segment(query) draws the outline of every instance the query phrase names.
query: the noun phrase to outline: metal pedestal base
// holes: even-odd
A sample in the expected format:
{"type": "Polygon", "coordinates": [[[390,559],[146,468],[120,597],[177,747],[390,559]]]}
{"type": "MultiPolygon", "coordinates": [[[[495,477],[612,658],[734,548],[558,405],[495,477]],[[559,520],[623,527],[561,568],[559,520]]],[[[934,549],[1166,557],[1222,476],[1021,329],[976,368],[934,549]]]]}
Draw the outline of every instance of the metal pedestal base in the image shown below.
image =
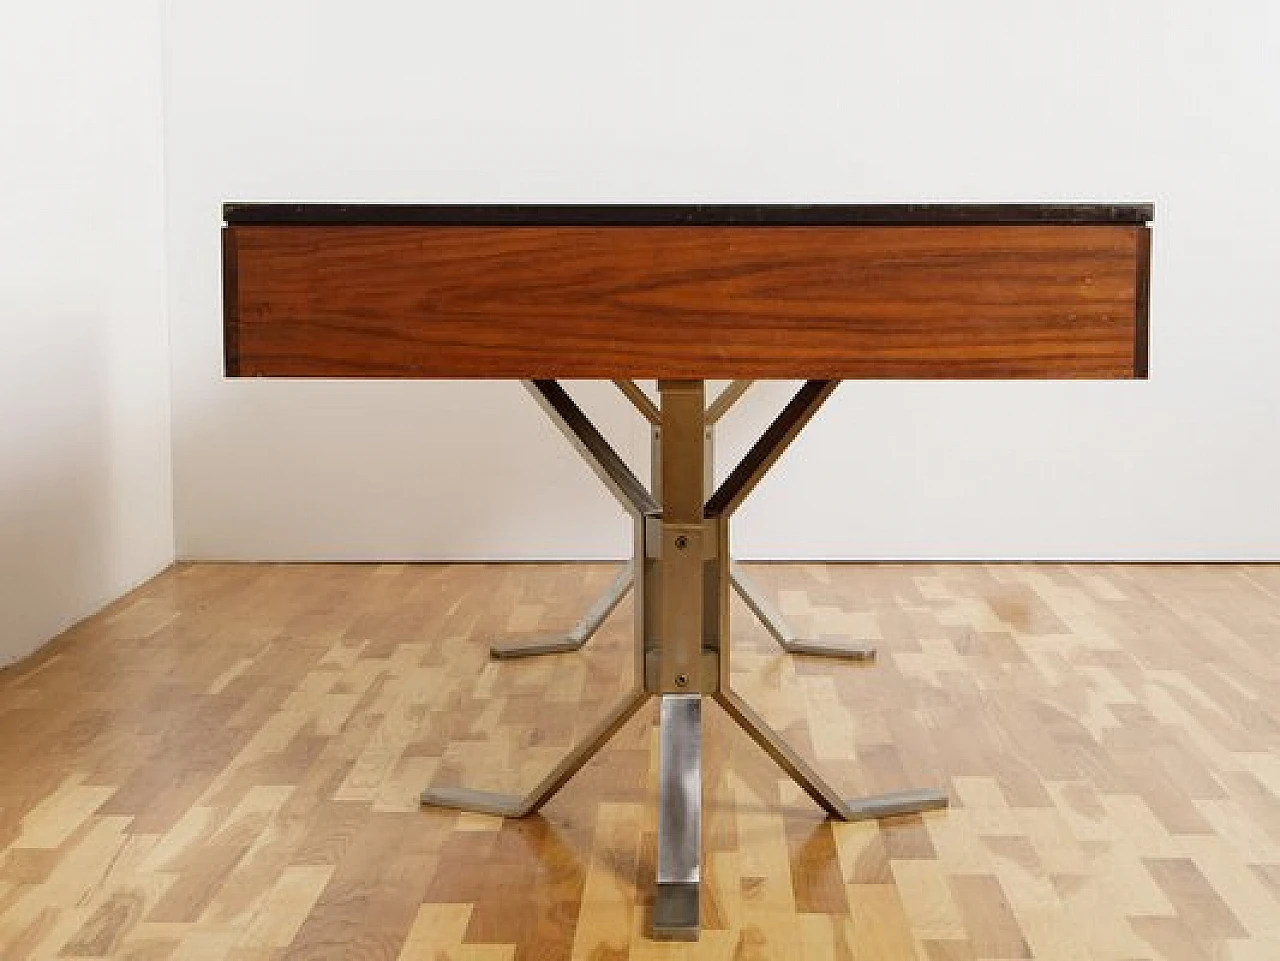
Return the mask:
{"type": "MultiPolygon", "coordinates": [[[[631,589],[635,574],[635,563],[628,563],[602,595],[591,605],[574,627],[567,632],[496,639],[491,646],[491,657],[501,659],[575,652],[583,647],[631,589]]],[[[832,657],[867,661],[875,658],[875,646],[840,637],[800,638],[783,616],[737,564],[730,565],[732,587],[783,650],[790,654],[832,657]]],[[[711,487],[710,466],[714,460],[714,425],[751,386],[751,380],[739,380],[731,383],[707,409],[705,416],[704,449],[704,469],[707,473],[707,486],[711,487]]],[[[653,424],[651,442],[655,477],[662,458],[661,413],[644,392],[632,381],[614,381],[620,390],[631,400],[639,412],[653,424]]]]}
{"type": "MultiPolygon", "coordinates": [[[[524,797],[455,787],[432,787],[423,794],[423,803],[516,818],[536,811],[569,780],[652,695],[661,697],[659,827],[652,934],[657,939],[695,940],[698,936],[701,847],[701,715],[703,695],[709,695],[832,817],[852,821],[945,808],[948,796],[939,790],[911,790],[855,799],[844,799],[731,689],[727,636],[729,592],[737,591],[787,651],[866,659],[875,652],[858,644],[833,645],[800,640],[730,559],[728,519],[833,388],[836,382],[808,381],[719,488],[712,493],[708,465],[711,411],[728,409],[724,397],[706,409],[699,381],[660,381],[660,464],[651,495],[555,381],[537,381],[528,385],[535,397],[637,522],[635,558],[570,634],[534,642],[498,644],[492,649],[495,658],[578,649],[631,588],[635,594],[637,688],[524,797]]],[[[725,395],[743,390],[739,381],[725,395]]]]}
{"type": "MultiPolygon", "coordinates": [[[[800,638],[751,578],[736,563],[731,565],[731,582],[734,589],[786,654],[822,656],[861,661],[873,661],[877,652],[873,645],[836,636],[822,636],[812,639],[800,638]]],[[[563,634],[525,635],[495,640],[491,646],[491,656],[496,659],[513,659],[522,657],[575,652],[583,647],[631,589],[635,565],[629,562],[602,595],[596,600],[573,628],[563,634]]]]}

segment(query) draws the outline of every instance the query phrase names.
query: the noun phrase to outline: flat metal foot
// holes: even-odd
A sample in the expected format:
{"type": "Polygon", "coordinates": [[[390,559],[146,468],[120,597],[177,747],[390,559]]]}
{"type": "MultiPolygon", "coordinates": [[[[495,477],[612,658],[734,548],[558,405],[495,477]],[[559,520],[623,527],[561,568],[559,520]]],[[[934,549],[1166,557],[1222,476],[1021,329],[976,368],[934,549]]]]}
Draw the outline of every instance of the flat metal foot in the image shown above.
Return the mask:
{"type": "Polygon", "coordinates": [[[625,723],[648,700],[649,694],[642,690],[635,690],[596,725],[584,740],[577,745],[525,797],[460,787],[431,787],[424,791],[421,798],[423,804],[469,811],[503,817],[523,817],[536,811],[568,781],[625,723]]]}
{"type": "Polygon", "coordinates": [[[605,621],[631,589],[634,578],[634,561],[626,563],[608,588],[588,609],[576,625],[568,632],[496,639],[489,650],[494,659],[510,659],[548,654],[571,653],[581,649],[605,621]]]}
{"type": "Polygon", "coordinates": [[[525,808],[525,799],[519,796],[457,787],[432,787],[422,793],[422,803],[426,805],[448,808],[503,817],[521,817],[529,813],[525,808]]]}
{"type": "Polygon", "coordinates": [[[876,656],[876,648],[870,644],[836,636],[820,635],[813,639],[803,639],[799,638],[780,644],[788,654],[820,656],[862,661],[873,661],[876,656]]]}
{"type": "Polygon", "coordinates": [[[511,659],[548,654],[576,652],[585,645],[587,638],[572,632],[562,634],[555,634],[524,636],[496,640],[491,644],[490,653],[494,659],[511,659]]]}
{"type": "Polygon", "coordinates": [[[735,590],[783,650],[790,654],[833,657],[852,660],[869,661],[875,658],[877,649],[871,644],[841,637],[824,635],[814,638],[800,638],[760,588],[737,563],[732,563],[730,567],[731,583],[735,590]]]}
{"type": "Polygon", "coordinates": [[[944,791],[933,789],[913,789],[853,799],[843,798],[799,755],[732,689],[724,688],[716,696],[717,700],[744,731],[821,807],[832,817],[846,821],[865,820],[946,808],[949,798],[944,791]]]}
{"type": "Polygon", "coordinates": [[[697,941],[699,937],[700,929],[699,884],[695,883],[660,883],[656,884],[652,918],[651,933],[653,940],[697,941]]]}
{"type": "Polygon", "coordinates": [[[699,932],[699,895],[701,846],[701,696],[694,694],[666,694],[661,697],[660,730],[658,840],[655,900],[652,921],[652,936],[660,940],[697,940],[699,932]]]}
{"type": "Polygon", "coordinates": [[[844,819],[848,821],[867,820],[944,809],[950,804],[946,791],[935,789],[915,789],[850,799],[845,802],[846,810],[844,819]]]}

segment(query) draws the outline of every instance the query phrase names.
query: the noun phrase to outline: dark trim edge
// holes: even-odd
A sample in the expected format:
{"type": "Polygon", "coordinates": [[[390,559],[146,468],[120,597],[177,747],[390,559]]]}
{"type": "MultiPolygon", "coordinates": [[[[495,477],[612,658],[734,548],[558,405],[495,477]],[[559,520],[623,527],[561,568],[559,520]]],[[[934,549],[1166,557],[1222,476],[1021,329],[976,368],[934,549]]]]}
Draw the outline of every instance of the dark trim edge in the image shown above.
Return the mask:
{"type": "Polygon", "coordinates": [[[1150,336],[1149,313],[1151,270],[1151,251],[1152,233],[1150,227],[1139,227],[1137,242],[1135,302],[1135,325],[1134,378],[1146,380],[1149,376],[1149,344],[1150,336]]]}
{"type": "Polygon", "coordinates": [[[228,203],[222,205],[224,223],[237,225],[504,226],[750,226],[1075,225],[1144,225],[1153,220],[1154,208],[1151,203],[1026,203],[812,204],[479,204],[228,203]]]}
{"type": "Polygon", "coordinates": [[[240,362],[239,337],[237,254],[234,228],[224,227],[222,231],[222,275],[224,359],[224,370],[226,377],[241,377],[240,362]]]}

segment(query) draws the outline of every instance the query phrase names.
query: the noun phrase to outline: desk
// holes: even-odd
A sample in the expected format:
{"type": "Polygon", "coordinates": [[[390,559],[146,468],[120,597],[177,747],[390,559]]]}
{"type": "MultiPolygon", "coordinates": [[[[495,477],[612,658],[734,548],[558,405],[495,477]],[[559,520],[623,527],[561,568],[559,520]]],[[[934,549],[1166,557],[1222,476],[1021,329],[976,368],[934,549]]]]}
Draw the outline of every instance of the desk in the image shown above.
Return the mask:
{"type": "Polygon", "coordinates": [[[731,564],[730,522],[734,513],[836,387],[845,378],[1146,378],[1150,205],[480,206],[227,204],[223,234],[226,373],[230,376],[519,379],[634,520],[634,559],[570,637],[494,648],[495,657],[574,650],[629,588],[635,591],[635,689],[525,797],[513,797],[452,786],[429,787],[423,802],[513,817],[527,815],[545,804],[651,695],[660,702],[659,834],[652,933],[661,939],[698,937],[701,846],[701,715],[704,697],[712,697],[831,817],[852,820],[944,807],[946,792],[919,787],[872,798],[844,799],[730,688],[729,599],[736,589],[789,649],[867,658],[865,647],[802,642],[731,564]],[[612,378],[654,426],[653,488],[638,479],[558,382],[568,378],[612,378]],[[713,484],[710,451],[714,423],[754,378],[805,381],[722,484],[713,484]],[[704,381],[730,379],[730,387],[709,405],[704,381]],[[657,380],[657,404],[635,385],[635,379],[657,380]]]}

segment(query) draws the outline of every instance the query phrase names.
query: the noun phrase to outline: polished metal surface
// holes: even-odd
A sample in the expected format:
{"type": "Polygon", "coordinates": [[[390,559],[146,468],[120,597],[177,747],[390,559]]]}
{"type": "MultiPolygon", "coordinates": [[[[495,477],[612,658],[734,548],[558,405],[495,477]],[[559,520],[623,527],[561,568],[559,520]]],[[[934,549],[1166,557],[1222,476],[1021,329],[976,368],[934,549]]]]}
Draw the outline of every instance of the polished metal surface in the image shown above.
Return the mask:
{"type": "Polygon", "coordinates": [[[700,881],[701,842],[701,699],[698,694],[663,694],[660,702],[659,807],[656,876],[657,887],[653,925],[654,937],[671,938],[696,937],[698,925],[698,885],[700,881]]]}
{"type": "MultiPolygon", "coordinates": [[[[719,650],[703,649],[702,655],[701,688],[697,693],[712,695],[718,692],[721,686],[719,650]]],[[[644,673],[646,690],[652,694],[661,694],[660,671],[662,653],[660,649],[652,648],[646,651],[644,673]]]]}
{"type": "MultiPolygon", "coordinates": [[[[566,632],[537,635],[521,635],[493,640],[490,655],[496,659],[513,659],[540,655],[575,652],[583,647],[631,590],[634,580],[635,563],[629,560],[606,590],[591,605],[573,628],[566,632]]],[[[812,639],[799,637],[783,615],[772,603],[754,580],[736,563],[730,563],[731,586],[783,650],[791,654],[820,656],[865,661],[874,659],[877,650],[870,643],[851,641],[843,637],[823,635],[812,639]]]]}
{"type": "Polygon", "coordinates": [[[832,816],[845,821],[863,820],[945,808],[949,802],[945,792],[932,789],[916,789],[851,799],[844,798],[801,757],[735,692],[726,684],[715,697],[726,711],[752,738],[815,802],[832,816]]]}
{"type": "Polygon", "coordinates": [[[820,635],[814,638],[795,638],[789,642],[781,645],[786,653],[794,655],[817,656],[857,661],[873,661],[876,656],[876,648],[872,645],[854,641],[840,635],[820,635]]]}
{"type": "Polygon", "coordinates": [[[705,419],[704,386],[702,381],[663,380],[659,382],[662,439],[661,482],[661,603],[660,623],[662,656],[659,671],[660,688],[664,694],[701,691],[702,685],[704,521],[705,419]]]}
{"type": "Polygon", "coordinates": [[[666,524],[700,524],[703,518],[706,428],[704,403],[705,389],[702,381],[664,380],[659,382],[661,421],[661,461],[659,469],[661,480],[661,514],[666,524]]]}
{"type": "Polygon", "coordinates": [[[583,634],[576,627],[568,632],[526,635],[518,635],[494,639],[491,643],[490,654],[494,659],[515,659],[525,657],[575,652],[583,648],[591,632],[583,634]]]}
{"type": "Polygon", "coordinates": [[[588,609],[574,627],[564,634],[552,634],[536,636],[523,636],[497,640],[492,643],[491,656],[498,659],[507,659],[546,654],[578,651],[600,627],[631,589],[635,571],[635,561],[629,561],[623,567],[608,588],[588,609]]]}
{"type": "Polygon", "coordinates": [[[557,637],[495,645],[495,658],[580,648],[631,588],[635,593],[635,690],[524,797],[455,787],[433,787],[422,794],[424,803],[517,818],[537,810],[585,764],[653,693],[661,694],[657,876],[651,927],[654,938],[695,940],[698,936],[701,841],[701,694],[713,695],[737,723],[831,816],[846,820],[885,817],[946,807],[945,792],[919,789],[849,800],[841,796],[731,689],[728,603],[734,588],[787,651],[866,659],[875,652],[864,645],[836,645],[798,638],[770,602],[730,560],[730,516],[836,386],[832,381],[808,381],[713,495],[711,415],[721,416],[750,382],[735,382],[707,409],[702,381],[659,381],[658,423],[653,430],[653,493],[645,488],[556,381],[533,381],[526,386],[635,520],[634,558],[573,630],[557,637]]]}
{"type": "Polygon", "coordinates": [[[588,735],[564,758],[524,797],[457,787],[432,787],[423,792],[422,799],[424,804],[468,810],[508,817],[523,817],[537,810],[567,782],[623,725],[650,697],[643,689],[637,688],[597,724],[588,735]]]}
{"type": "Polygon", "coordinates": [[[428,788],[422,793],[422,803],[426,805],[468,811],[502,817],[522,817],[528,813],[526,798],[521,796],[466,788],[441,786],[428,788]]]}
{"type": "Polygon", "coordinates": [[[731,562],[731,582],[734,589],[783,650],[791,654],[815,655],[863,661],[873,660],[877,651],[873,645],[838,637],[809,639],[798,637],[782,615],[773,605],[767,596],[739,565],[731,562]]]}
{"type": "Polygon", "coordinates": [[[752,380],[734,380],[725,388],[707,408],[706,417],[708,425],[713,425],[720,420],[737,401],[751,386],[755,382],[752,380]]]}
{"type": "Polygon", "coordinates": [[[699,901],[700,883],[666,883],[658,882],[656,886],[650,932],[653,940],[680,941],[698,941],[700,930],[700,908],[699,901]]]}
{"type": "Polygon", "coordinates": [[[846,806],[839,794],[829,785],[782,739],[781,735],[768,726],[743,699],[726,684],[716,695],[716,700],[745,732],[821,807],[831,816],[845,820],[846,806]]]}
{"type": "Polygon", "coordinates": [[[659,770],[659,787],[660,805],[658,827],[657,877],[658,882],[696,882],[700,880],[701,742],[701,696],[696,694],[665,694],[660,697],[659,770]]]}
{"type": "Polygon", "coordinates": [[[645,487],[558,382],[551,380],[523,381],[527,390],[627,511],[634,515],[657,512],[658,506],[645,487]]]}
{"type": "Polygon", "coordinates": [[[633,380],[622,379],[613,381],[618,388],[632,403],[641,415],[654,424],[659,423],[660,415],[658,408],[640,386],[633,380]]]}
{"type": "Polygon", "coordinates": [[[868,796],[847,800],[848,810],[846,820],[866,820],[947,808],[949,801],[946,792],[935,789],[915,789],[868,796]]]}
{"type": "MultiPolygon", "coordinates": [[[[574,627],[562,634],[521,635],[493,640],[490,655],[496,659],[513,659],[539,655],[574,652],[582,648],[627,595],[634,583],[635,562],[629,561],[606,590],[593,602],[574,627]]],[[[787,653],[826,656],[855,660],[873,660],[875,655],[874,646],[841,638],[828,639],[824,636],[812,640],[798,637],[785,618],[737,564],[730,564],[731,585],[770,634],[787,653]]]]}
{"type": "Polygon", "coordinates": [[[716,677],[712,680],[704,682],[704,692],[715,694],[730,684],[730,604],[732,596],[731,576],[730,529],[728,518],[715,518],[706,520],[711,556],[704,562],[703,585],[703,654],[715,657],[716,677]]]}
{"type": "Polygon", "coordinates": [[[707,516],[728,516],[736,510],[839,384],[833,380],[808,380],[797,392],[706,503],[707,516]]]}

